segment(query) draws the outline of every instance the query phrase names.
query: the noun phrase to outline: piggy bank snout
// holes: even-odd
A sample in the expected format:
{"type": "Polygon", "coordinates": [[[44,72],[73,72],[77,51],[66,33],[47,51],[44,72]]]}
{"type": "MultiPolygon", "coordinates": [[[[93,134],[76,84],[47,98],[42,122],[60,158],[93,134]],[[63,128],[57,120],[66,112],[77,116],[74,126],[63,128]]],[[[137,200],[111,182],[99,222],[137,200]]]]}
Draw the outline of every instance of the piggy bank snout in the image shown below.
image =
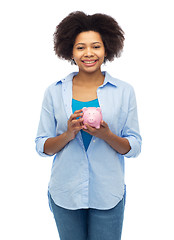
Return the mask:
{"type": "Polygon", "coordinates": [[[89,119],[88,117],[88,121],[91,123],[95,122],[95,118],[90,117],[89,119]]]}
{"type": "Polygon", "coordinates": [[[88,117],[88,121],[92,123],[93,122],[97,119],[96,118],[95,114],[89,114],[88,117]]]}

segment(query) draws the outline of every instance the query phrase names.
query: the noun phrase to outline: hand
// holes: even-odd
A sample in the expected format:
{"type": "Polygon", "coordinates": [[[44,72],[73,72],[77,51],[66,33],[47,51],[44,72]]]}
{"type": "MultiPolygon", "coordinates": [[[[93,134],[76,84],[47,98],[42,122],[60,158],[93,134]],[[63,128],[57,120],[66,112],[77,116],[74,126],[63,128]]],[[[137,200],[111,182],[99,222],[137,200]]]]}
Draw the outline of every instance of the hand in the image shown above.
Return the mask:
{"type": "Polygon", "coordinates": [[[87,124],[84,125],[88,128],[86,129],[85,130],[83,125],[83,131],[84,131],[92,135],[93,136],[100,138],[104,140],[108,138],[111,132],[108,125],[105,121],[102,120],[100,124],[100,128],[98,129],[95,128],[90,126],[87,124]]]}
{"type": "Polygon", "coordinates": [[[92,135],[102,139],[107,143],[117,152],[123,155],[129,152],[131,148],[130,144],[129,143],[128,139],[121,137],[118,136],[111,132],[111,131],[108,126],[106,122],[102,121],[101,120],[101,124],[99,129],[97,129],[86,124],[84,125],[88,128],[86,129],[88,130],[82,129],[86,132],[92,135]]]}
{"type": "Polygon", "coordinates": [[[78,110],[74,112],[75,113],[71,115],[68,121],[68,126],[67,131],[66,133],[69,140],[70,140],[74,139],[76,135],[83,127],[83,120],[82,116],[83,116],[82,110],[78,110]],[[79,119],[76,118],[80,117],[79,118],[79,119]]]}

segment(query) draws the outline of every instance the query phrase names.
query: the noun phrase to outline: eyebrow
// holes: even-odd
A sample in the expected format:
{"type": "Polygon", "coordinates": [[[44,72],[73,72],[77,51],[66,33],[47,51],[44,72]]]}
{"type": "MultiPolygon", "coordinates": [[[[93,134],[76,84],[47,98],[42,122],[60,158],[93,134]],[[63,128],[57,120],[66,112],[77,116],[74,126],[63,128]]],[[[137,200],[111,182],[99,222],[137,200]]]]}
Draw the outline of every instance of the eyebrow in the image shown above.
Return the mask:
{"type": "MultiPolygon", "coordinates": [[[[87,45],[84,43],[78,43],[74,46],[81,45],[87,45]]],[[[100,42],[94,42],[91,44],[103,44],[100,42]]]]}

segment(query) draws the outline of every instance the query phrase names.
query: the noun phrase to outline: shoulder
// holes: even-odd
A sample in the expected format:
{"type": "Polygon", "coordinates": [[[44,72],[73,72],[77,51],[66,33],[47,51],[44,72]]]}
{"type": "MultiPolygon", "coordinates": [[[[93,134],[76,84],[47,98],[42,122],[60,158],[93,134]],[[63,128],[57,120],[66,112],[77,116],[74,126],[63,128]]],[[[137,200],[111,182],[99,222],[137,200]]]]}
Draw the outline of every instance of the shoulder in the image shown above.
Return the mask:
{"type": "Polygon", "coordinates": [[[76,73],[78,72],[73,72],[69,74],[63,78],[61,78],[58,80],[54,82],[47,87],[46,91],[51,91],[56,88],[57,88],[63,84],[68,82],[72,82],[73,77],[78,74],[76,73]]]}
{"type": "Polygon", "coordinates": [[[60,95],[58,94],[60,90],[61,92],[61,87],[62,79],[59,80],[54,82],[47,86],[44,92],[44,97],[45,99],[49,99],[53,98],[57,95],[60,95]]]}
{"type": "Polygon", "coordinates": [[[116,86],[116,88],[122,91],[124,90],[125,91],[134,91],[134,90],[133,86],[129,83],[118,78],[112,76],[108,73],[106,71],[106,75],[105,75],[108,82],[116,86]]]}
{"type": "Polygon", "coordinates": [[[70,73],[69,75],[63,78],[61,78],[58,80],[52,83],[46,88],[45,93],[51,93],[55,91],[55,89],[57,89],[61,88],[62,84],[63,83],[67,82],[71,80],[72,80],[72,79],[75,74],[76,73],[70,73]]]}

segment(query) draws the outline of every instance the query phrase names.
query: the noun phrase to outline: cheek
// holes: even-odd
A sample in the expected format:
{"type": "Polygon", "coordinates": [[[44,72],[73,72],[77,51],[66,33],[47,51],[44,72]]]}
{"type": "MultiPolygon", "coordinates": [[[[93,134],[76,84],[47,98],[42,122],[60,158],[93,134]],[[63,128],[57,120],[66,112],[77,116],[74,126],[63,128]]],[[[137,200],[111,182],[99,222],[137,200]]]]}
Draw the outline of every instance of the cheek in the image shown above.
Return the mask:
{"type": "Polygon", "coordinates": [[[81,60],[82,55],[80,54],[74,54],[73,57],[74,59],[77,63],[82,61],[81,60]]]}
{"type": "Polygon", "coordinates": [[[72,57],[77,60],[78,60],[80,56],[79,52],[77,52],[74,48],[72,52],[72,57]]]}
{"type": "Polygon", "coordinates": [[[75,60],[76,65],[79,65],[80,61],[79,57],[75,56],[73,56],[74,62],[75,60]]]}
{"type": "Polygon", "coordinates": [[[98,55],[101,61],[104,61],[105,56],[105,52],[103,51],[98,55]]]}

